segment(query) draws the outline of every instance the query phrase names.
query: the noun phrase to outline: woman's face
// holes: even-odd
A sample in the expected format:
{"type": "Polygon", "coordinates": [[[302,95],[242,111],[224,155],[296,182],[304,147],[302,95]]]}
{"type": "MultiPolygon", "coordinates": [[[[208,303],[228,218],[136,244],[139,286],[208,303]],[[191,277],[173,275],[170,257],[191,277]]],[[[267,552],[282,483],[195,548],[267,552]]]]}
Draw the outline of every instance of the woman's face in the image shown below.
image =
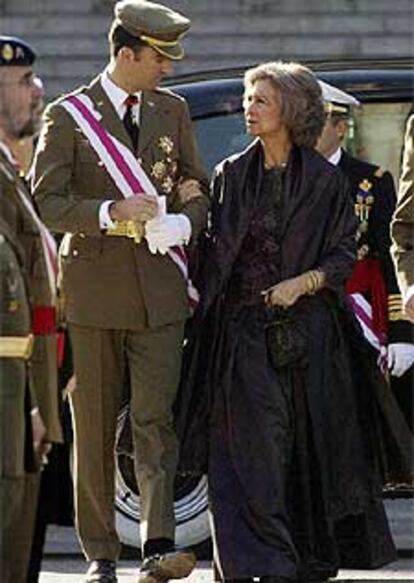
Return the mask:
{"type": "Polygon", "coordinates": [[[274,88],[268,79],[256,81],[254,84],[246,86],[243,103],[246,126],[247,132],[251,135],[263,138],[278,134],[283,126],[281,119],[280,93],[274,88]]]}

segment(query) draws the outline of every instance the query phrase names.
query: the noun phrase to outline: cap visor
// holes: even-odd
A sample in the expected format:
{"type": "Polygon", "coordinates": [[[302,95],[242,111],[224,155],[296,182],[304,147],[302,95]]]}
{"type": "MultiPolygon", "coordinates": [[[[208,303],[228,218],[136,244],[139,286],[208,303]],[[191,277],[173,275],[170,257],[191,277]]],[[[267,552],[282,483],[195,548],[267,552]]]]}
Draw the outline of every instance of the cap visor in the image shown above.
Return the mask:
{"type": "Polygon", "coordinates": [[[158,46],[151,44],[150,46],[159,53],[164,56],[172,60],[181,60],[184,56],[184,51],[182,45],[178,43],[173,46],[158,46]]]}

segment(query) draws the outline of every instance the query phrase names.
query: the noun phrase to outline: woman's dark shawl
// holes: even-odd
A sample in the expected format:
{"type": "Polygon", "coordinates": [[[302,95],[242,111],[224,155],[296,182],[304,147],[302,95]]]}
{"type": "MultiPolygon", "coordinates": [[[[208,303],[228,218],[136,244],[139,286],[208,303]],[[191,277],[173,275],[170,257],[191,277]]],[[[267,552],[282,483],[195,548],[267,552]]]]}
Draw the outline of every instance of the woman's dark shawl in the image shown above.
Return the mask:
{"type": "MultiPolygon", "coordinates": [[[[201,243],[194,278],[201,295],[201,301],[198,311],[188,327],[188,339],[184,356],[182,380],[177,401],[177,429],[181,445],[180,471],[201,472],[206,471],[208,440],[208,424],[210,405],[223,356],[221,344],[221,324],[224,318],[227,285],[260,197],[263,172],[262,147],[257,140],[242,153],[225,160],[216,168],[212,183],[212,207],[211,222],[207,235],[201,243]]],[[[311,269],[320,268],[326,273],[327,287],[331,289],[342,307],[351,344],[358,352],[359,366],[365,367],[367,349],[359,329],[342,295],[342,285],[352,271],[356,253],[355,236],[356,222],[346,179],[342,173],[313,150],[295,147],[292,151],[286,171],[283,193],[283,223],[281,239],[281,280],[293,277],[311,269]]],[[[394,425],[400,421],[398,413],[390,403],[391,396],[378,374],[379,389],[371,396],[374,406],[392,410],[392,427],[388,427],[386,443],[392,444],[392,456],[402,447],[406,460],[409,453],[406,445],[402,446],[399,431],[394,425]]]]}

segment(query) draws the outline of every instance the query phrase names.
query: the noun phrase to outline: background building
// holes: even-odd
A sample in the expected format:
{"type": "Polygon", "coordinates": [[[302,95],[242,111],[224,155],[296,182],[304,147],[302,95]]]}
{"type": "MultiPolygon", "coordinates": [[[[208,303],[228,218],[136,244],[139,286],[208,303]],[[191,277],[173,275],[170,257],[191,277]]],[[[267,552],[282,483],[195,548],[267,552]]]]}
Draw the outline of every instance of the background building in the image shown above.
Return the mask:
{"type": "MultiPolygon", "coordinates": [[[[414,52],[414,0],[164,0],[164,3],[189,15],[195,23],[185,43],[188,58],[177,66],[176,73],[184,73],[203,69],[220,68],[278,58],[334,58],[394,56],[412,56],[414,52]]],[[[22,35],[37,48],[40,56],[39,69],[46,82],[48,95],[53,96],[67,90],[88,79],[103,66],[107,57],[106,38],[114,0],[0,0],[0,33],[22,35]]]]}

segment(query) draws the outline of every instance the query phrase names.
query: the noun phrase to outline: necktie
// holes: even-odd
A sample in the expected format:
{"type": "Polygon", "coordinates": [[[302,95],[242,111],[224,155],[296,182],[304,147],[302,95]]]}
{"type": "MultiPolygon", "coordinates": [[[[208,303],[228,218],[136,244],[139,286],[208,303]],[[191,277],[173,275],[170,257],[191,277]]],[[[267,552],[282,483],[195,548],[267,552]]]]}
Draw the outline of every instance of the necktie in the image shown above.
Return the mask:
{"type": "Polygon", "coordinates": [[[134,149],[136,149],[138,144],[139,127],[138,126],[134,119],[133,110],[134,106],[139,103],[138,97],[134,95],[129,95],[125,100],[126,110],[125,114],[123,118],[123,124],[131,139],[134,149]]]}

